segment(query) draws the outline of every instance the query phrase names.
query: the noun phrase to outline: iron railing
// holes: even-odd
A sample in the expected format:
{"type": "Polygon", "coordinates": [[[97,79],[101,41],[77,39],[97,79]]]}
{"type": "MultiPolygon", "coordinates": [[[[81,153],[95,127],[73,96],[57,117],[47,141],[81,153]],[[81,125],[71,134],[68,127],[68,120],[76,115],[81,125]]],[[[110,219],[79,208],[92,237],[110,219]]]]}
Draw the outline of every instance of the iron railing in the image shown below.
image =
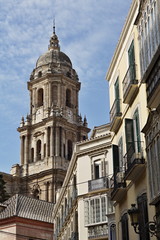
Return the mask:
{"type": "Polygon", "coordinates": [[[132,84],[138,84],[138,80],[136,80],[136,71],[137,65],[135,64],[132,65],[131,64],[127,71],[122,83],[123,85],[123,97],[125,97],[128,91],[128,90],[132,84]]]}
{"type": "Polygon", "coordinates": [[[109,188],[109,179],[106,177],[101,177],[101,178],[90,180],[88,182],[88,189],[89,193],[91,191],[107,188],[109,188]]]}
{"type": "Polygon", "coordinates": [[[115,99],[115,100],[112,106],[110,113],[110,119],[111,123],[112,123],[115,117],[120,117],[122,115],[121,110],[121,99],[115,99]]]}

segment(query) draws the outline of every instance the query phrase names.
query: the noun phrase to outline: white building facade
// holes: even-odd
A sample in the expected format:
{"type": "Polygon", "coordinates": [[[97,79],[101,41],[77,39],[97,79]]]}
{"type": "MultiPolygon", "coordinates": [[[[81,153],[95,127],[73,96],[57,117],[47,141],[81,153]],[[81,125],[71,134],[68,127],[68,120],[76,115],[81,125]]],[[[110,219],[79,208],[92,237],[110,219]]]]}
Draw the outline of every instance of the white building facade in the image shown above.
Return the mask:
{"type": "Polygon", "coordinates": [[[94,128],[90,139],[76,144],[66,177],[54,209],[54,215],[55,239],[59,240],[80,239],[86,240],[89,239],[116,239],[114,215],[113,203],[110,200],[109,194],[110,186],[110,178],[113,172],[112,162],[111,141],[110,143],[111,136],[109,129],[109,125],[102,125],[102,126],[94,128]]]}

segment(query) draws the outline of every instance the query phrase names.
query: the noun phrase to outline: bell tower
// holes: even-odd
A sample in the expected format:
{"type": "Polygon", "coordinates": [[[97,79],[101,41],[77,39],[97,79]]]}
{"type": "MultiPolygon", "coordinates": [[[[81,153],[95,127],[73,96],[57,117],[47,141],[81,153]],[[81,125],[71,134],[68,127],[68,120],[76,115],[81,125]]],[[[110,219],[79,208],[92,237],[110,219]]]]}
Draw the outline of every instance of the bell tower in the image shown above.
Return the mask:
{"type": "Polygon", "coordinates": [[[87,126],[87,121],[85,116],[83,120],[79,113],[78,95],[80,90],[80,84],[77,73],[72,66],[72,62],[66,54],[60,51],[60,47],[58,38],[55,32],[55,28],[54,26],[52,36],[51,36],[47,52],[38,58],[35,69],[32,72],[28,84],[28,88],[30,95],[30,114],[24,119],[23,117],[18,128],[20,134],[21,146],[21,153],[20,176],[21,180],[20,193],[44,200],[54,202],[56,197],[56,191],[61,187],[71,158],[75,142],[86,139],[90,130],[87,126]]]}

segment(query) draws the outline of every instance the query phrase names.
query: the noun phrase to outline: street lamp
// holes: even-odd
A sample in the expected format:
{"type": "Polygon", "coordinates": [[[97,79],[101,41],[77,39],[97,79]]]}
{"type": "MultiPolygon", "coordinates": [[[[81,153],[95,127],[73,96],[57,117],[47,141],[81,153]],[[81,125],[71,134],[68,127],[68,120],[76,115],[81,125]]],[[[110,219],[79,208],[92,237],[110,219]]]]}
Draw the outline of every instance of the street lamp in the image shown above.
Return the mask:
{"type": "MultiPolygon", "coordinates": [[[[140,212],[138,208],[137,209],[135,204],[131,204],[131,208],[128,211],[129,217],[130,215],[131,224],[134,228],[134,231],[138,234],[140,234],[141,230],[140,229],[139,222],[139,218],[140,212]]],[[[151,221],[147,223],[146,223],[145,227],[146,231],[147,231],[152,235],[150,236],[156,235],[154,236],[160,237],[160,232],[158,231],[157,230],[157,224],[156,220],[152,221],[151,221]]]]}

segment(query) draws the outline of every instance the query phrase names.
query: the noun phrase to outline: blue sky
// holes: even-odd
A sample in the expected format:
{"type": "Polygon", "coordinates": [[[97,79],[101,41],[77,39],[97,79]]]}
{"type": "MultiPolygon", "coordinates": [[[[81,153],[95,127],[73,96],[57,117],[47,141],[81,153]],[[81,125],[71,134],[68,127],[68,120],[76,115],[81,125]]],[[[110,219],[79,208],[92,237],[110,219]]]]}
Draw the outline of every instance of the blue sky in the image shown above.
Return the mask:
{"type": "Polygon", "coordinates": [[[65,52],[70,58],[74,68],[78,73],[81,84],[81,89],[79,97],[79,111],[83,116],[86,115],[90,129],[109,122],[109,99],[108,84],[105,78],[106,73],[117,43],[132,0],[48,0],[0,0],[0,114],[0,171],[9,172],[12,165],[20,162],[20,146],[19,135],[16,129],[19,125],[22,116],[26,116],[29,111],[29,93],[27,89],[27,82],[39,56],[43,53],[47,51],[50,37],[52,34],[53,21],[54,15],[56,20],[56,32],[60,41],[61,51],[65,52]]]}

